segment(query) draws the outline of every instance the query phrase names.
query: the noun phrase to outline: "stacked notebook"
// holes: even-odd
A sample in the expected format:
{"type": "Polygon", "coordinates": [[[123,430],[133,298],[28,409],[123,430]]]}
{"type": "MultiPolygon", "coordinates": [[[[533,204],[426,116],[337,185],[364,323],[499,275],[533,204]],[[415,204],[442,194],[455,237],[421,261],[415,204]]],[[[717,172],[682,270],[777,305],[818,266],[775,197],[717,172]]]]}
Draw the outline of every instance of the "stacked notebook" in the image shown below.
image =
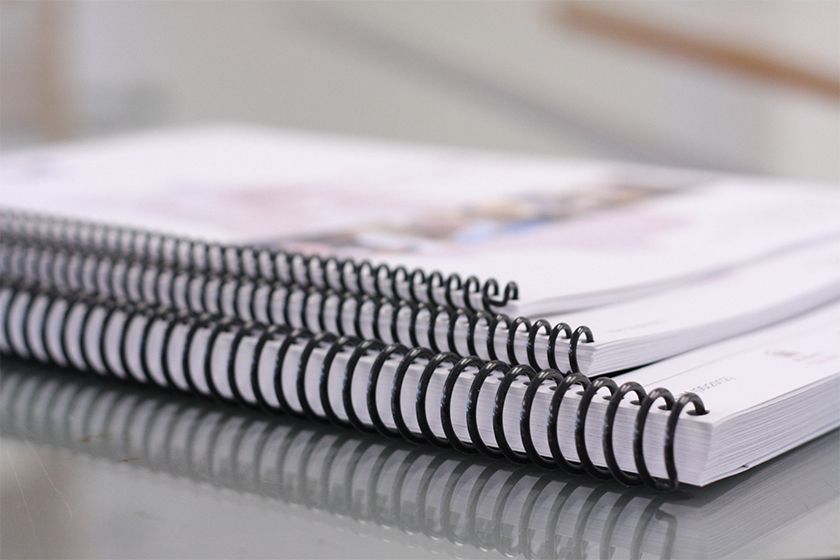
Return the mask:
{"type": "Polygon", "coordinates": [[[346,140],[257,129],[215,128],[136,136],[4,155],[0,162],[0,352],[115,377],[440,446],[663,489],[674,489],[680,481],[700,487],[747,469],[840,425],[835,403],[840,391],[840,328],[840,194],[830,187],[596,162],[578,163],[346,140]]]}
{"type": "MultiPolygon", "coordinates": [[[[184,511],[195,511],[209,494],[213,504],[221,502],[244,520],[260,519],[267,527],[297,519],[345,536],[372,535],[448,556],[473,557],[497,551],[509,557],[540,558],[625,557],[750,557],[743,547],[779,534],[779,530],[826,506],[836,495],[835,476],[840,439],[829,435],[743,475],[694,492],[690,501],[679,493],[666,495],[630,490],[584,477],[562,477],[553,472],[421,447],[360,433],[334,430],[245,410],[233,410],[209,402],[53,371],[41,366],[10,360],[0,390],[0,427],[7,446],[18,443],[49,465],[51,456],[66,462],[67,451],[78,461],[91,460],[94,473],[131,480],[133,496],[165,494],[184,511]]],[[[115,522],[136,518],[135,508],[111,508],[105,514],[115,522]]],[[[197,526],[180,523],[178,537],[187,541],[197,526]]],[[[86,524],[90,531],[113,531],[109,525],[92,519],[86,524]]],[[[224,543],[214,542],[214,550],[224,556],[224,543]]]]}

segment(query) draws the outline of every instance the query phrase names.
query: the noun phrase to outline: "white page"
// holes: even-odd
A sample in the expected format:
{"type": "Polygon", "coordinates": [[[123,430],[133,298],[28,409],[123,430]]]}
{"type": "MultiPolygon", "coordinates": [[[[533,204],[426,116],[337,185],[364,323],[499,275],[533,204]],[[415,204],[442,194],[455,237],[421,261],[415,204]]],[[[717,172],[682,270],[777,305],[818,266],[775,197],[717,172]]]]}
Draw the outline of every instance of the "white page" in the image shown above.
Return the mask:
{"type": "Polygon", "coordinates": [[[840,377],[840,303],[834,303],[809,314],[760,331],[700,349],[613,378],[618,383],[633,380],[647,387],[666,386],[675,394],[693,391],[701,396],[710,411],[708,415],[690,418],[689,422],[720,423],[731,417],[830,377],[840,377]]]}
{"type": "Polygon", "coordinates": [[[221,127],[147,134],[8,154],[0,157],[0,199],[3,205],[113,222],[226,241],[253,241],[294,249],[356,257],[514,281],[520,285],[521,305],[508,311],[533,313],[584,307],[616,301],[840,232],[840,195],[828,189],[749,178],[720,176],[633,166],[556,160],[340,139],[309,134],[248,128],[221,127]]]}
{"type": "Polygon", "coordinates": [[[766,260],[761,263],[729,271],[671,291],[623,304],[573,313],[563,316],[574,324],[585,323],[599,333],[598,343],[609,343],[627,338],[656,337],[701,325],[709,325],[719,321],[729,320],[776,304],[794,299],[824,288],[836,296],[840,296],[840,240],[815,245],[792,254],[766,260]]]}
{"type": "Polygon", "coordinates": [[[611,348],[629,353],[640,352],[643,357],[619,359],[618,365],[601,363],[592,373],[600,373],[640,365],[712,342],[786,319],[824,304],[840,297],[840,240],[815,245],[803,250],[723,273],[717,276],[656,295],[598,309],[589,310],[567,315],[563,319],[574,325],[585,324],[591,328],[596,342],[580,346],[581,369],[585,372],[595,353],[611,348]],[[637,349],[647,344],[652,352],[646,353],[637,349]]]}

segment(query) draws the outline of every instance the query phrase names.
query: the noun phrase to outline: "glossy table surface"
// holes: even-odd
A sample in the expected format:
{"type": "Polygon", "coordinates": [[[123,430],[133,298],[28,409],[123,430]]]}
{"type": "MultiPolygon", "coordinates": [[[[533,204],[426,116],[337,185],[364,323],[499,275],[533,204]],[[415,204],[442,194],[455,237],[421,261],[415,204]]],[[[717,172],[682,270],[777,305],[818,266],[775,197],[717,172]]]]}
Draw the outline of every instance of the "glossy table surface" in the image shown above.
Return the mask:
{"type": "Polygon", "coordinates": [[[129,385],[106,382],[72,372],[3,359],[0,389],[2,558],[364,557],[369,558],[437,557],[594,558],[780,558],[833,557],[840,553],[840,454],[840,440],[836,431],[740,476],[703,489],[687,488],[675,495],[656,495],[586,478],[568,478],[552,472],[417,446],[336,428],[292,420],[129,385]]]}

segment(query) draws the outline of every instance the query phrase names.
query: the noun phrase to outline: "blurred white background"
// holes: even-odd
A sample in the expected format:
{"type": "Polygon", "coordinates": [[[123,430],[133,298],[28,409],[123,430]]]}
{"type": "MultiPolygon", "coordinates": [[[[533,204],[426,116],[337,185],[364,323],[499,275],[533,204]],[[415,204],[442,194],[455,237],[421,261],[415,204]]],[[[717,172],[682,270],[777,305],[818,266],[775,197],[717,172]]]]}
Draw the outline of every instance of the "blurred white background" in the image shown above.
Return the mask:
{"type": "Polygon", "coordinates": [[[839,181],[840,165],[840,3],[833,0],[800,2],[558,3],[532,2],[380,2],[22,1],[2,1],[0,139],[4,150],[45,142],[146,128],[210,121],[243,121],[390,138],[576,156],[620,159],[839,181]]]}

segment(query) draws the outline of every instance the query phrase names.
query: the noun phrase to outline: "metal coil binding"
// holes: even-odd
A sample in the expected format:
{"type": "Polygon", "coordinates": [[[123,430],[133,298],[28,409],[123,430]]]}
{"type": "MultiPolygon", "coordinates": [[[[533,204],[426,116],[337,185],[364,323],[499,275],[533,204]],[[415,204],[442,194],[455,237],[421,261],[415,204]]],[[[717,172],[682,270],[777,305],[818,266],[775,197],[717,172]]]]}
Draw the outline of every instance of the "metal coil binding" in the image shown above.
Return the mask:
{"type": "Polygon", "coordinates": [[[663,509],[664,496],[628,492],[583,480],[559,480],[550,473],[511,467],[428,451],[362,435],[329,433],[293,422],[278,422],[225,408],[209,408],[194,400],[163,398],[150,392],[120,390],[118,386],[12,368],[0,389],[0,402],[15,405],[0,409],[3,436],[46,445],[112,463],[132,472],[148,472],[264,499],[288,503],[358,521],[358,531],[368,522],[485,551],[495,550],[514,558],[581,558],[588,554],[609,558],[622,549],[635,559],[651,552],[666,558],[672,555],[678,528],[675,517],[663,509]],[[110,435],[92,439],[80,437],[80,433],[110,435]],[[159,442],[160,447],[151,448],[148,442],[159,442]],[[127,464],[125,457],[137,458],[127,464]]]}
{"type": "Polygon", "coordinates": [[[78,290],[92,294],[104,294],[126,301],[173,307],[198,313],[211,313],[253,321],[291,325],[313,332],[331,331],[337,334],[376,339],[412,346],[427,346],[436,352],[446,351],[503,360],[514,365],[525,363],[536,369],[547,367],[579,372],[578,353],[581,343],[594,341],[592,333],[585,325],[574,329],[562,322],[552,325],[543,319],[532,321],[527,318],[416,302],[272,283],[264,280],[198,273],[123,259],[99,252],[81,252],[38,242],[2,241],[0,245],[0,275],[31,281],[47,282],[57,287],[78,290]],[[567,344],[568,367],[561,367],[557,360],[559,343],[567,344]],[[518,339],[526,342],[526,357],[517,354],[515,347],[518,339]],[[536,339],[542,336],[546,352],[537,355],[536,339]],[[507,333],[502,344],[498,342],[496,334],[500,327],[507,333]],[[456,332],[461,324],[464,328],[464,339],[460,345],[456,332]],[[331,320],[327,317],[328,304],[333,308],[331,320]],[[442,338],[438,334],[442,326],[446,331],[442,338]],[[406,324],[406,329],[399,329],[401,320],[406,324]],[[372,320],[361,319],[368,312],[372,320]],[[477,329],[483,325],[486,335],[477,329]],[[425,321],[426,329],[419,327],[425,321]]]}
{"type": "Polygon", "coordinates": [[[49,244],[58,249],[91,251],[114,258],[122,258],[157,266],[169,266],[182,270],[216,274],[233,278],[244,278],[332,291],[464,308],[472,310],[483,309],[490,311],[504,307],[519,298],[518,285],[509,281],[502,288],[496,279],[481,281],[473,276],[464,277],[456,273],[446,274],[383,264],[374,264],[368,260],[343,259],[242,244],[225,244],[142,229],[8,209],[0,209],[0,237],[31,243],[49,244]]]}
{"type": "MultiPolygon", "coordinates": [[[[40,287],[20,282],[0,281],[1,352],[69,366],[103,375],[189,392],[250,407],[259,405],[271,411],[300,415],[317,415],[303,387],[313,349],[317,346],[327,351],[320,368],[318,399],[324,418],[362,430],[398,434],[412,442],[426,442],[470,453],[480,452],[492,457],[503,456],[518,463],[529,459],[542,466],[577,473],[584,472],[599,478],[611,477],[625,484],[642,484],[656,490],[674,490],[679,486],[674,454],[674,440],[680,413],[690,403],[696,415],[707,413],[703,401],[694,393],[686,393],[675,399],[667,389],[657,388],[646,394],[638,384],[628,383],[619,388],[608,377],[593,381],[577,373],[566,374],[550,368],[539,371],[527,365],[512,365],[496,360],[487,361],[446,352],[435,353],[426,348],[386,347],[382,341],[324,334],[316,335],[305,330],[208,315],[181,314],[166,308],[121,303],[113,299],[40,287]],[[240,391],[232,390],[232,396],[225,396],[214,383],[212,361],[221,331],[234,335],[236,346],[228,349],[226,376],[231,388],[237,385],[236,364],[238,346],[243,337],[281,342],[274,357],[273,394],[266,395],[256,373],[267,345],[263,343],[252,357],[249,381],[254,400],[247,400],[240,391]],[[389,395],[396,432],[378,421],[363,422],[351,394],[352,380],[362,356],[372,357],[378,369],[387,359],[399,359],[389,395]],[[467,423],[471,442],[458,439],[451,421],[451,396],[439,400],[439,416],[446,435],[441,438],[432,430],[425,415],[429,378],[447,363],[449,368],[444,386],[449,388],[468,368],[475,369],[467,403],[467,423]],[[616,409],[628,391],[638,395],[633,441],[634,459],[637,477],[621,472],[611,443],[616,409]],[[650,475],[643,450],[644,429],[653,403],[662,398],[669,412],[663,450],[668,479],[658,480],[650,475]],[[172,343],[173,321],[186,327],[181,367],[189,387],[171,382],[171,375],[156,376],[148,361],[148,346],[153,324],[165,327],[158,354],[162,371],[172,343]],[[589,404],[602,387],[610,390],[610,404],[603,426],[601,443],[608,467],[596,467],[590,459],[584,432],[589,404]],[[540,384],[550,378],[555,384],[548,416],[547,441],[552,461],[538,457],[530,436],[531,408],[540,384]],[[520,377],[527,377],[530,385],[520,411],[520,432],[527,451],[523,454],[512,450],[501,420],[509,387],[520,377]],[[558,434],[558,410],[561,402],[574,384],[582,385],[583,394],[577,405],[574,432],[579,463],[572,463],[562,455],[558,434]],[[493,374],[501,374],[492,414],[492,426],[498,448],[490,448],[479,435],[476,410],[480,394],[493,374]],[[409,429],[404,420],[401,397],[406,371],[413,365],[424,367],[414,399],[420,434],[409,429]],[[342,377],[341,394],[347,420],[339,418],[332,408],[327,388],[337,354],[350,352],[342,377]],[[291,407],[283,384],[284,360],[293,344],[302,347],[295,380],[302,410],[291,407]],[[194,371],[191,351],[198,330],[209,330],[199,371],[194,371]],[[143,320],[137,360],[128,358],[129,340],[137,318],[143,320]],[[117,364],[110,359],[102,341],[109,336],[119,336],[121,353],[117,364]],[[58,323],[61,357],[51,345],[46,325],[58,323]],[[34,313],[36,301],[48,300],[41,312],[34,313]],[[119,309],[124,319],[115,325],[113,318],[119,309]],[[100,321],[91,321],[95,314],[101,315],[100,321]]],[[[369,419],[377,416],[377,375],[369,375],[365,402],[369,419]]]]}

